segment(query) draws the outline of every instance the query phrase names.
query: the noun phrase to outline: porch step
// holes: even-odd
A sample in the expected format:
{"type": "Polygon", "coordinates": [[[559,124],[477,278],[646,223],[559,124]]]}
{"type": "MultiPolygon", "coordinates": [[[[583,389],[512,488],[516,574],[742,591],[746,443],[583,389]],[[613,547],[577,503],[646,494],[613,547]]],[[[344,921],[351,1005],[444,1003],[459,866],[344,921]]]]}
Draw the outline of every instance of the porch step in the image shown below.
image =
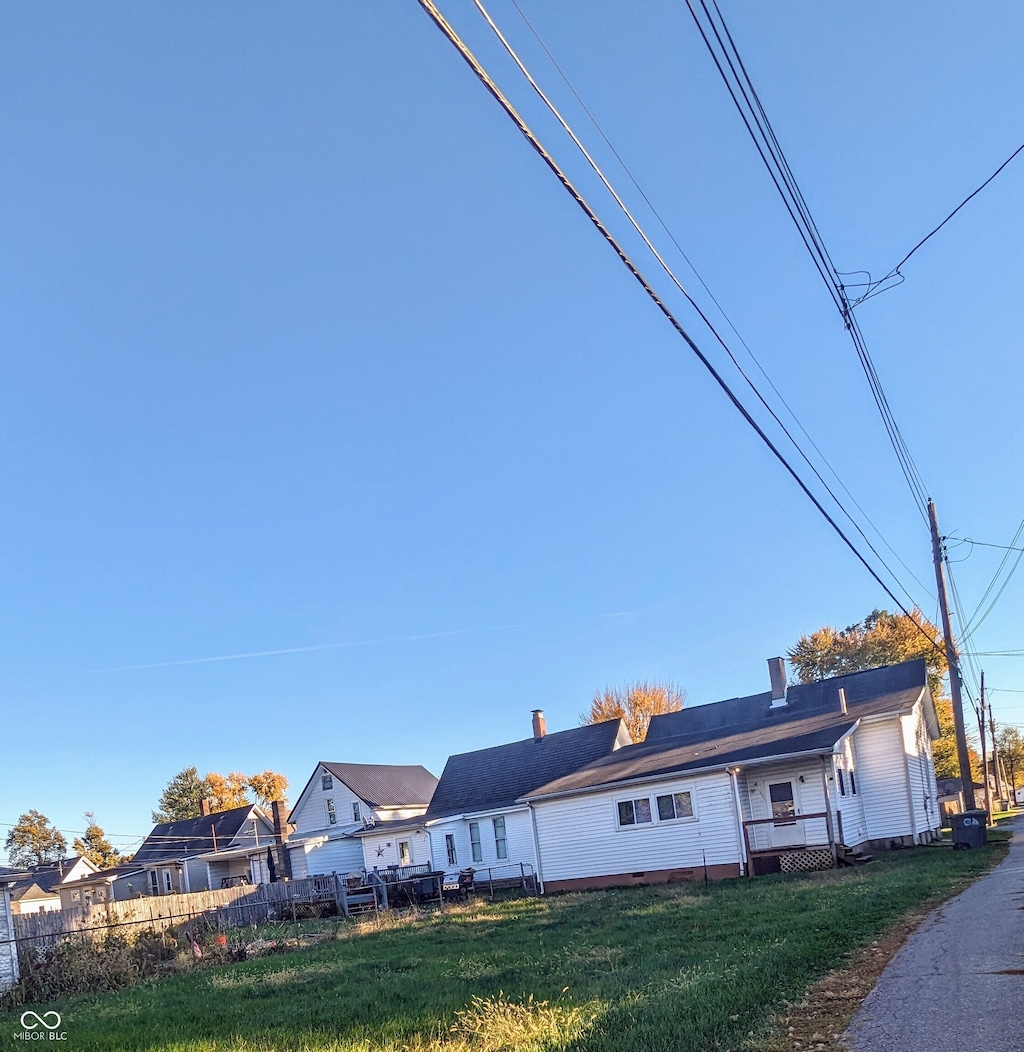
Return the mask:
{"type": "Polygon", "coordinates": [[[862,852],[856,851],[845,845],[839,844],[836,849],[837,864],[850,866],[863,865],[873,861],[873,856],[862,852]]]}

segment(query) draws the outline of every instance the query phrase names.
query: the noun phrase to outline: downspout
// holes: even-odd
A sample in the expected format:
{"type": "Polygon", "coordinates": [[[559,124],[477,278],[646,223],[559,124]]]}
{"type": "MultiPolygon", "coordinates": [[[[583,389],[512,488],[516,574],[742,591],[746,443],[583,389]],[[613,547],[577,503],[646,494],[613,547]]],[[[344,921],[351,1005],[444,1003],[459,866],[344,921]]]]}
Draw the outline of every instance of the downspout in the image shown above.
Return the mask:
{"type": "Polygon", "coordinates": [[[736,828],[738,853],[740,857],[739,863],[740,875],[745,877],[749,862],[746,853],[746,841],[743,832],[742,810],[738,784],[738,771],[730,768],[729,772],[733,787],[733,792],[736,815],[736,828]]]}
{"type": "Polygon", "coordinates": [[[539,842],[539,837],[535,810],[532,804],[528,802],[528,807],[530,812],[534,843],[537,882],[539,894],[544,894],[544,889],[539,842]]]}
{"type": "Polygon", "coordinates": [[[918,840],[917,833],[917,824],[915,818],[915,812],[908,755],[905,744],[905,731],[903,723],[904,718],[900,716],[899,721],[900,741],[904,764],[906,790],[913,844],[917,844],[918,840]]]}

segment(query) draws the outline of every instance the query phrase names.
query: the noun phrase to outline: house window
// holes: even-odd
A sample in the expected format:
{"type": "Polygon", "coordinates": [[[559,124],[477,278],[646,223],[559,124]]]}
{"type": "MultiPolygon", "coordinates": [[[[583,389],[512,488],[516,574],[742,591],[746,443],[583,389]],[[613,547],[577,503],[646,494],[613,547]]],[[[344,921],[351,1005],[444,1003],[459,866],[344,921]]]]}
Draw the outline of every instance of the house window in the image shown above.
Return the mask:
{"type": "Polygon", "coordinates": [[[841,796],[845,796],[846,794],[843,769],[841,767],[837,769],[837,775],[839,791],[841,796]]]}
{"type": "Polygon", "coordinates": [[[457,855],[454,835],[449,833],[445,835],[445,840],[448,865],[453,866],[457,865],[457,855]]]}
{"type": "Polygon", "coordinates": [[[333,780],[331,774],[325,774],[321,776],[322,790],[327,791],[333,789],[333,780]]]}
{"type": "Polygon", "coordinates": [[[652,810],[649,798],[640,798],[632,800],[620,801],[617,804],[618,821],[620,826],[629,826],[648,823],[652,823],[652,810]]]}
{"type": "Polygon", "coordinates": [[[474,821],[469,823],[469,830],[470,836],[472,861],[477,862],[482,862],[482,844],[479,823],[474,821]]]}
{"type": "Polygon", "coordinates": [[[360,803],[357,801],[352,803],[352,812],[353,820],[357,822],[361,820],[360,803]]]}
{"type": "Polygon", "coordinates": [[[499,860],[508,859],[508,854],[507,839],[505,819],[502,815],[493,819],[493,823],[496,851],[496,855],[499,860]]]}
{"type": "Polygon", "coordinates": [[[694,816],[691,793],[687,791],[664,795],[657,797],[658,816],[660,821],[665,821],[683,818],[690,818],[694,816]]]}
{"type": "Polygon", "coordinates": [[[160,891],[159,886],[159,879],[157,871],[153,870],[149,872],[149,876],[152,895],[159,895],[160,891]]]}
{"type": "Polygon", "coordinates": [[[400,865],[405,866],[410,865],[412,860],[410,845],[410,843],[406,841],[398,841],[399,857],[399,861],[400,865]]]}
{"type": "Polygon", "coordinates": [[[328,824],[332,825],[337,823],[337,817],[334,798],[329,796],[326,800],[326,809],[328,824]]]}
{"type": "Polygon", "coordinates": [[[854,771],[851,769],[849,772],[850,786],[852,795],[856,795],[857,793],[854,771]]]}
{"type": "Polygon", "coordinates": [[[173,890],[171,871],[168,869],[163,870],[165,889],[165,894],[171,894],[173,890]]]}
{"type": "Polygon", "coordinates": [[[795,825],[795,799],[792,781],[769,784],[769,792],[774,822],[772,826],[795,825]]]}

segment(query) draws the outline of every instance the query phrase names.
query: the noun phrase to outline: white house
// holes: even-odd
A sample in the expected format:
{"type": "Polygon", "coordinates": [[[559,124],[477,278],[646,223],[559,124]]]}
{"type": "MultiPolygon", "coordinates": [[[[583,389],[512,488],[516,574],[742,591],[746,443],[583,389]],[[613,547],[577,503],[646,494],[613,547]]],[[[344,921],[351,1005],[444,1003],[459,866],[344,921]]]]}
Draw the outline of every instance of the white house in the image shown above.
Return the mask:
{"type": "Polygon", "coordinates": [[[13,914],[8,883],[5,876],[15,871],[0,872],[0,994],[5,993],[16,985],[20,977],[20,970],[14,928],[13,914]]]}
{"type": "Polygon", "coordinates": [[[922,660],[813,683],[786,687],[783,660],[771,660],[772,691],[691,708],[653,718],[646,742],[621,748],[576,771],[525,792],[518,801],[529,805],[536,834],[541,883],[546,892],[615,884],[649,883],[829,866],[863,848],[925,843],[940,836],[931,745],[940,733],[922,660]]]}
{"type": "Polygon", "coordinates": [[[31,867],[25,872],[29,875],[10,883],[9,888],[12,909],[15,914],[25,914],[60,910],[62,906],[60,891],[61,885],[96,872],[99,868],[86,857],[80,855],[31,867]]]}
{"type": "Polygon", "coordinates": [[[542,710],[533,711],[533,736],[520,741],[449,757],[426,812],[416,819],[400,822],[381,822],[356,834],[363,846],[362,864],[368,869],[390,866],[430,863],[437,871],[468,867],[492,873],[499,879],[513,877],[516,871],[535,876],[539,865],[531,809],[521,797],[535,787],[562,778],[632,742],[622,721],[614,721],[548,734],[542,710]]]}
{"type": "MultiPolygon", "coordinates": [[[[345,873],[364,868],[364,855],[360,841],[354,834],[369,826],[414,818],[425,813],[438,780],[422,766],[337,763],[321,761],[298,798],[288,820],[295,828],[286,842],[292,877],[299,878],[317,874],[345,873]]],[[[399,849],[388,845],[392,854],[399,849]]]]}

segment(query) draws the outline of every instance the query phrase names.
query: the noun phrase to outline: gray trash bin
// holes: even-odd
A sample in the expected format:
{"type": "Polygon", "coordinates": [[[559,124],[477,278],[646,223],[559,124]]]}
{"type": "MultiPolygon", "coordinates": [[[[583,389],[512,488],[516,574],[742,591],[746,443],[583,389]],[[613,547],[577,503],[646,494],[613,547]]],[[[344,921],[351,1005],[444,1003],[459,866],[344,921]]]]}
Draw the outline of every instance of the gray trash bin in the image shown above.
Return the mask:
{"type": "Polygon", "coordinates": [[[954,850],[984,847],[987,841],[987,824],[988,816],[985,810],[976,809],[966,811],[952,816],[952,837],[954,850]]]}

